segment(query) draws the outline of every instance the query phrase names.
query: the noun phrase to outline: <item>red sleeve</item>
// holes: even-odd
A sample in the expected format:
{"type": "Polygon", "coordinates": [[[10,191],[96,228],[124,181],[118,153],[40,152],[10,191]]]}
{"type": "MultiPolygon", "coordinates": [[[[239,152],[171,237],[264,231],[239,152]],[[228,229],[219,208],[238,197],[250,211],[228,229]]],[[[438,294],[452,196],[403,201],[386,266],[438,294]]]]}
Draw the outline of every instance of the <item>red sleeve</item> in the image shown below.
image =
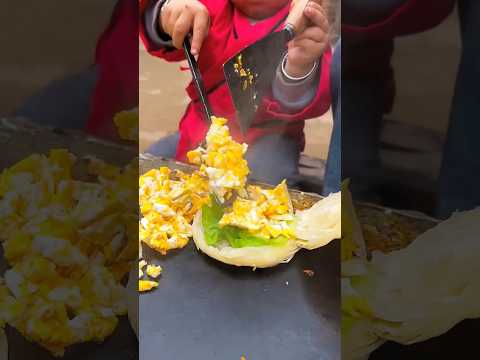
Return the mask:
{"type": "Polygon", "coordinates": [[[184,59],[183,51],[175,49],[174,50],[170,49],[162,48],[158,49],[151,41],[148,36],[146,32],[145,25],[145,12],[152,0],[140,0],[140,4],[139,19],[139,31],[140,37],[146,49],[151,55],[165,59],[167,61],[180,61],[184,59]]]}
{"type": "MultiPolygon", "coordinates": [[[[183,50],[173,49],[159,48],[152,43],[148,36],[146,32],[144,19],[146,19],[144,15],[147,8],[153,0],[140,0],[139,23],[139,31],[140,37],[146,49],[151,55],[156,56],[171,62],[177,61],[181,61],[185,59],[183,50]]],[[[221,10],[224,1],[220,0],[198,0],[206,6],[210,15],[211,25],[213,22],[213,20],[216,13],[221,10]]]]}
{"type": "Polygon", "coordinates": [[[318,88],[315,96],[311,103],[303,109],[297,112],[293,113],[284,108],[279,102],[270,97],[266,97],[263,102],[262,108],[259,112],[259,116],[258,118],[260,122],[268,121],[272,119],[277,119],[287,121],[299,121],[320,116],[327,112],[331,104],[330,79],[330,66],[332,55],[330,46],[325,52],[322,57],[321,71],[319,73],[320,78],[318,88]]]}
{"type": "Polygon", "coordinates": [[[421,32],[433,28],[444,20],[453,10],[456,0],[407,0],[403,5],[399,7],[386,18],[381,21],[364,26],[357,26],[346,24],[342,24],[342,35],[380,39],[390,39],[398,36],[421,32]]]}
{"type": "Polygon", "coordinates": [[[96,84],[91,102],[90,115],[85,129],[90,133],[103,137],[117,139],[118,133],[112,119],[116,113],[138,107],[138,53],[137,12],[138,8],[135,0],[119,0],[116,6],[109,25],[97,43],[96,57],[95,61],[98,73],[96,84]]]}

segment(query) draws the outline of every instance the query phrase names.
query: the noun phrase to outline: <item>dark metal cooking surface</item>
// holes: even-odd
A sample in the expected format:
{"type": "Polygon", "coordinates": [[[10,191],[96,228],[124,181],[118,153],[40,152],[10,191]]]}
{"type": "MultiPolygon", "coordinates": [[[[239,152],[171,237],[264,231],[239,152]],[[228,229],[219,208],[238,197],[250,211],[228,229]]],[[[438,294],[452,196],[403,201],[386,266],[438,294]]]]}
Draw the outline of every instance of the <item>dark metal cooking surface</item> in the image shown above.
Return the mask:
{"type": "Polygon", "coordinates": [[[307,360],[340,359],[340,329],[339,242],[335,241],[329,245],[314,251],[299,251],[291,262],[269,269],[259,269],[239,268],[223,264],[198,252],[192,241],[185,249],[173,252],[166,256],[158,255],[144,247],[144,255],[150,262],[162,265],[164,271],[159,281],[159,289],[140,295],[140,359],[145,360],[239,360],[243,354],[247,360],[307,360]],[[314,276],[310,277],[303,273],[304,269],[314,270],[314,276]]]}
{"type": "MultiPolygon", "coordinates": [[[[158,254],[144,246],[144,256],[149,262],[161,265],[163,269],[158,288],[149,293],[141,294],[139,304],[140,360],[239,360],[243,354],[247,360],[321,360],[340,359],[340,242],[336,241],[315,251],[299,251],[290,263],[267,269],[240,268],[223,264],[197,251],[192,240],[185,249],[171,252],[166,256],[158,254]],[[314,276],[310,277],[303,273],[305,269],[314,271],[314,276]]],[[[140,174],[163,165],[189,172],[195,168],[174,161],[142,155],[140,157],[140,174]]],[[[317,195],[291,191],[294,203],[306,202],[310,206],[321,198],[317,195]]]]}

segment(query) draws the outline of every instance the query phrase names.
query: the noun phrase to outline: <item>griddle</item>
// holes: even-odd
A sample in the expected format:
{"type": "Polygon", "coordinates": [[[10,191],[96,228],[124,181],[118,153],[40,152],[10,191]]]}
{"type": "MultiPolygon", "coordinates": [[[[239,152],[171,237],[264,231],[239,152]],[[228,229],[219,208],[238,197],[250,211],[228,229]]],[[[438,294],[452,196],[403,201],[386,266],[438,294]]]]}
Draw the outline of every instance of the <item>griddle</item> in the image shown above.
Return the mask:
{"type": "MultiPolygon", "coordinates": [[[[157,289],[140,295],[139,306],[140,360],[240,360],[242,355],[248,360],[321,360],[340,359],[340,242],[334,241],[325,247],[312,251],[300,250],[290,263],[267,269],[240,268],[223,264],[199,252],[192,240],[186,248],[170,252],[167,256],[162,256],[144,246],[144,257],[151,263],[162,265],[163,271],[157,289]],[[311,278],[303,273],[306,268],[315,272],[311,278]]],[[[166,165],[188,171],[188,166],[165,160],[140,158],[140,172],[166,165]]]]}

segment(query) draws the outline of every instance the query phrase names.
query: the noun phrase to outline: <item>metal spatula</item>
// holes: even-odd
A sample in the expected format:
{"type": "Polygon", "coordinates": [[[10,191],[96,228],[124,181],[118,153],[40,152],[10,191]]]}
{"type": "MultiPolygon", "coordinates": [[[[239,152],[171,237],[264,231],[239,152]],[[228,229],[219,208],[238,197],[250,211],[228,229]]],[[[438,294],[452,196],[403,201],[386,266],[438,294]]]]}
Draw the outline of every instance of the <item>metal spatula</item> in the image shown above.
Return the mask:
{"type": "MultiPolygon", "coordinates": [[[[202,103],[205,117],[209,125],[211,124],[211,119],[212,113],[210,105],[208,101],[207,94],[205,90],[202,78],[197,62],[195,58],[191,53],[191,45],[189,39],[185,38],[183,45],[183,47],[192,75],[195,86],[201,102],[202,103]]],[[[222,204],[225,207],[231,206],[236,196],[233,197],[227,201],[222,203],[218,197],[214,194],[217,202],[222,204]]],[[[207,146],[205,138],[200,145],[201,147],[206,148],[207,146]]]]}
{"type": "Polygon", "coordinates": [[[224,64],[224,73],[236,110],[241,130],[245,135],[254,120],[255,116],[264,96],[271,88],[272,82],[274,78],[276,70],[286,50],[287,43],[294,38],[296,34],[301,33],[308,25],[308,20],[303,14],[304,9],[309,1],[322,2],[321,0],[294,0],[289,14],[286,20],[283,30],[273,33],[249,46],[240,51],[224,64]]]}
{"type": "MultiPolygon", "coordinates": [[[[199,97],[200,102],[202,103],[205,117],[205,119],[210,126],[211,123],[212,112],[210,105],[208,101],[207,94],[205,90],[202,77],[199,69],[198,64],[195,58],[191,52],[191,45],[188,37],[186,37],[183,44],[183,47],[188,64],[192,74],[193,81],[199,97]]],[[[206,147],[206,143],[205,138],[200,145],[203,147],[206,147]]]]}

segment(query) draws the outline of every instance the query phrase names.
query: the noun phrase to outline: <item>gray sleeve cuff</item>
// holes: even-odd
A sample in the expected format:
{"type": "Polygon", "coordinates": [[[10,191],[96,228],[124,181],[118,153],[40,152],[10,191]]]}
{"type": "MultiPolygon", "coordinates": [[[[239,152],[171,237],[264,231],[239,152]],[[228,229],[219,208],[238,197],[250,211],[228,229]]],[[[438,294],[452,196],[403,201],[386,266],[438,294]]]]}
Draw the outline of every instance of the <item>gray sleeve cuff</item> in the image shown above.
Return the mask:
{"type": "Polygon", "coordinates": [[[314,98],[317,92],[319,81],[319,73],[321,66],[317,66],[317,69],[307,78],[303,80],[294,82],[286,79],[282,72],[280,64],[277,68],[276,75],[273,81],[272,90],[273,97],[286,108],[291,111],[297,111],[302,109],[309,105],[314,98]]]}
{"type": "Polygon", "coordinates": [[[158,25],[160,10],[166,0],[152,0],[146,9],[144,15],[144,21],[146,33],[154,48],[173,48],[172,41],[171,37],[160,29],[158,25]]]}

